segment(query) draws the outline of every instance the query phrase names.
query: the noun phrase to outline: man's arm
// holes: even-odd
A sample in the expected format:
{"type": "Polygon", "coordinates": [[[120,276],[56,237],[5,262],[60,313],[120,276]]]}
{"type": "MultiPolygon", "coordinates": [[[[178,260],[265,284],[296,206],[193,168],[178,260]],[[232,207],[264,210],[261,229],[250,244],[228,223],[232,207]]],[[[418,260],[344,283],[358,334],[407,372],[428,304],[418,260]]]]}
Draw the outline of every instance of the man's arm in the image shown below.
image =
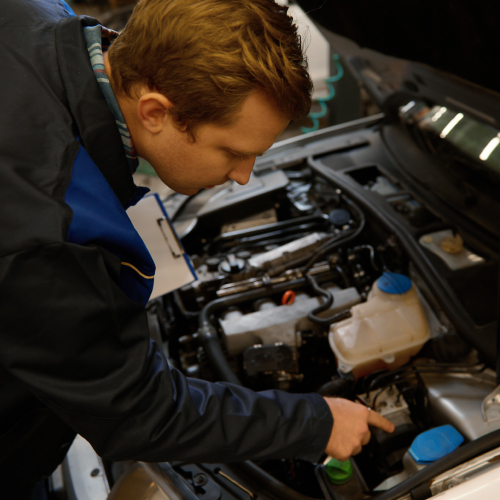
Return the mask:
{"type": "Polygon", "coordinates": [[[242,387],[185,378],[179,371],[169,368],[163,355],[154,342],[150,341],[145,311],[141,305],[128,299],[115,282],[119,277],[120,260],[99,247],[55,243],[37,246],[0,259],[0,362],[11,373],[26,384],[35,395],[92,444],[99,454],[111,460],[135,459],[149,461],[186,460],[213,462],[218,461],[229,462],[253,459],[298,457],[314,461],[318,460],[328,441],[332,426],[332,416],[323,398],[315,394],[302,396],[276,391],[257,393],[242,387]]]}

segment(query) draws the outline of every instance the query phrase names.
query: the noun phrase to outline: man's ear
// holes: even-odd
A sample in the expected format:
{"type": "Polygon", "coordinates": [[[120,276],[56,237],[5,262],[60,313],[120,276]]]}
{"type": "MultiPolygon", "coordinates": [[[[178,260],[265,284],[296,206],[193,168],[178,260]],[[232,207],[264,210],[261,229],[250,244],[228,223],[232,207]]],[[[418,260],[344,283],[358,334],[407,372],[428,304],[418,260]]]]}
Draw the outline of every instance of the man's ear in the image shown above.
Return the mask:
{"type": "Polygon", "coordinates": [[[168,112],[173,106],[169,99],[160,93],[146,93],[140,97],[137,103],[137,112],[138,118],[146,130],[153,134],[159,133],[163,128],[168,117],[169,117],[168,112]]]}

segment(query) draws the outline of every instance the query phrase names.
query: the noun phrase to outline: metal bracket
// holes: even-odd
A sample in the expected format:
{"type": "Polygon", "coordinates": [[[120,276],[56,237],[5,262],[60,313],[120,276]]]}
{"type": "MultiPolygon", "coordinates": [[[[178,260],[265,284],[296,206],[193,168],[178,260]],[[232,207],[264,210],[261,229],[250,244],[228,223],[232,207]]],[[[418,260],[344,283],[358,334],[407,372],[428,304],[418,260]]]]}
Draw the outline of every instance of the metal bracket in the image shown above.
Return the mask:
{"type": "Polygon", "coordinates": [[[494,421],[500,420],[500,385],[496,389],[484,398],[481,409],[483,418],[487,423],[494,421]]]}
{"type": "Polygon", "coordinates": [[[181,244],[175,232],[171,226],[169,221],[165,218],[158,218],[157,221],[159,227],[169,248],[171,253],[174,258],[182,257],[185,253],[181,244]]]}

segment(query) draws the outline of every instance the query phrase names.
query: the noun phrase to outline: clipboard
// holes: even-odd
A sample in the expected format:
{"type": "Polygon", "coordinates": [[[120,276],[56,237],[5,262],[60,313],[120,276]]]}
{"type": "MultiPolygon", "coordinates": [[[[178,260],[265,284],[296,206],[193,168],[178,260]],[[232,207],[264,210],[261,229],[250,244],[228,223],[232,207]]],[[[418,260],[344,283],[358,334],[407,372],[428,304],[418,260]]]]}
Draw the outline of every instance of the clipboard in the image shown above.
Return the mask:
{"type": "Polygon", "coordinates": [[[155,193],[144,197],[134,206],[127,209],[127,214],[151,255],[156,267],[153,290],[150,299],[154,299],[195,281],[197,277],[191,261],[178,237],[158,195],[155,193]]]}

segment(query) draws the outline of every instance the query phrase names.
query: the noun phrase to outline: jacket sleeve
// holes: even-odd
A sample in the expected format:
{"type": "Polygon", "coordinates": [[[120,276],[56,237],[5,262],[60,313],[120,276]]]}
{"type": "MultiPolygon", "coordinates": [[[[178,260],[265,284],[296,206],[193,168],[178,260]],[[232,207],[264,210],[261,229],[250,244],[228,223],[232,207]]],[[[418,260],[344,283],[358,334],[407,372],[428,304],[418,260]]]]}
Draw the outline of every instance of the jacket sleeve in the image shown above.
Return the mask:
{"type": "Polygon", "coordinates": [[[149,337],[146,314],[141,305],[128,299],[116,284],[120,266],[119,260],[102,248],[64,243],[55,243],[35,247],[0,259],[0,362],[15,376],[27,384],[31,391],[75,430],[89,441],[100,455],[111,460],[133,459],[147,461],[179,460],[213,462],[231,462],[252,459],[297,457],[317,461],[326,445],[332,428],[332,416],[323,398],[316,394],[298,395],[275,391],[256,393],[248,389],[232,385],[185,378],[178,370],[169,367],[161,351],[149,337]]]}

